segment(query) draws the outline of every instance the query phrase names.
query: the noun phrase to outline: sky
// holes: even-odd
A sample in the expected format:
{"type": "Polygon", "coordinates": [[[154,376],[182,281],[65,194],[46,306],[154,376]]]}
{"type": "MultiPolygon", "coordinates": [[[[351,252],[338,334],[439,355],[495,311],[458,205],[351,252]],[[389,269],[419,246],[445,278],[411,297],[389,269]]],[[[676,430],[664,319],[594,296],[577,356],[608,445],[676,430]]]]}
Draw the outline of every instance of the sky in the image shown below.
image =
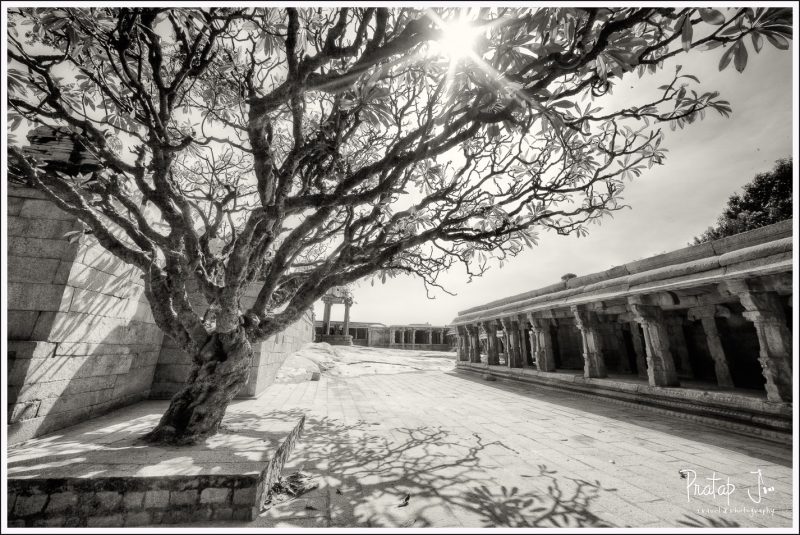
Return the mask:
{"type": "MultiPolygon", "coordinates": [[[[558,282],[565,273],[584,275],[686,246],[716,220],[729,198],[758,173],[770,170],[777,159],[793,155],[792,118],[796,111],[792,109],[793,50],[782,51],[766,44],[759,55],[747,43],[751,53],[746,69],[741,74],[731,67],[719,73],[717,66],[723,49],[679,55],[643,85],[644,79],[622,80],[612,98],[619,102],[646,97],[647,91],[667,81],[678,64],[684,65],[681,74],[693,74],[700,78],[700,92],[717,90],[732,104],[733,114],[727,119],[711,111],[704,120],[672,133],[667,127],[664,145],[669,150],[664,166],[655,166],[627,185],[623,198],[631,207],[604,219],[600,226],[591,226],[589,237],[559,236],[551,232],[541,231],[539,245],[506,262],[501,269],[495,264],[487,273],[469,283],[463,268],[457,267],[441,277],[440,281],[454,296],[436,290],[434,300],[427,299],[422,280],[406,277],[387,279],[386,284],[364,282],[353,286],[355,303],[351,310],[350,321],[391,324],[428,323],[435,325],[448,325],[461,310],[558,282]]],[[[342,320],[344,311],[341,305],[333,307],[332,320],[342,320]]],[[[322,319],[322,302],[315,305],[316,319],[322,319]]]]}

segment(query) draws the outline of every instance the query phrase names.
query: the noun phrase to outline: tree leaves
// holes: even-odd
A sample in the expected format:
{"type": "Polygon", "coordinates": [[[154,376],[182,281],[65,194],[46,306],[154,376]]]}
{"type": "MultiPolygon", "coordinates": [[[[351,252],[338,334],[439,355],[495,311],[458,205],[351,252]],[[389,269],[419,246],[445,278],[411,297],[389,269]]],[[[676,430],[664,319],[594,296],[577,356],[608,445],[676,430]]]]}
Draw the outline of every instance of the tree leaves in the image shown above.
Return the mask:
{"type": "Polygon", "coordinates": [[[725,23],[725,16],[719,11],[715,9],[709,8],[700,8],[698,10],[699,14],[703,21],[709,24],[716,25],[721,25],[725,23]]]}
{"type": "Polygon", "coordinates": [[[724,70],[728,66],[732,59],[735,52],[735,45],[726,50],[723,54],[719,63],[719,71],[724,70]]]}
{"type": "Polygon", "coordinates": [[[686,52],[690,51],[693,32],[693,28],[690,17],[688,12],[683,19],[682,32],[681,37],[683,50],[686,52]]]}
{"type": "Polygon", "coordinates": [[[783,50],[788,50],[790,47],[789,41],[780,34],[764,32],[765,36],[770,43],[777,48],[783,50]]]}
{"type": "Polygon", "coordinates": [[[753,46],[756,52],[759,53],[763,45],[763,39],[762,35],[757,32],[753,32],[751,35],[753,46]]]}
{"type": "Polygon", "coordinates": [[[735,50],[734,55],[734,65],[737,71],[741,73],[744,69],[747,63],[748,55],[746,48],[743,42],[740,40],[734,47],[735,50]]]}

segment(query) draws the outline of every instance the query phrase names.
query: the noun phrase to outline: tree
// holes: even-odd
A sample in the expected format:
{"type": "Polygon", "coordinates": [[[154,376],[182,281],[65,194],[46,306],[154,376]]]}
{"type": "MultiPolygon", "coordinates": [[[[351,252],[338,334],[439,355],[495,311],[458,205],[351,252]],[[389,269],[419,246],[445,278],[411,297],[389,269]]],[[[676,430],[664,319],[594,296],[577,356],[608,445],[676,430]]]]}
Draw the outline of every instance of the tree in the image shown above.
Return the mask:
{"type": "Polygon", "coordinates": [[[742,194],[734,193],[728,200],[727,207],[718,218],[715,227],[710,227],[702,234],[694,238],[694,245],[747,231],[788,219],[793,218],[792,180],[793,158],[778,159],[772,171],[757,174],[752,181],[744,186],[742,194]]]}
{"type": "Polygon", "coordinates": [[[765,39],[782,50],[790,47],[791,9],[531,8],[481,8],[477,9],[296,8],[157,8],[13,9],[9,15],[9,102],[11,131],[24,124],[62,126],[105,167],[91,176],[47,171],[15,145],[9,150],[26,182],[43,191],[62,209],[77,216],[105,249],[142,271],[146,295],[158,325],[194,358],[193,372],[148,439],[182,444],[215,433],[230,400],[245,382],[253,344],[285,328],[329,289],[364,278],[413,273],[433,287],[440,272],[462,262],[470,276],[482,273],[492,257],[502,260],[535,243],[537,230],[585,234],[587,224],[620,207],[624,183],[665,158],[660,124],[680,129],[712,111],[728,116],[731,107],[717,92],[697,92],[698,78],[679,70],[644,103],[606,110],[596,102],[618,82],[657,73],[666,59],[693,50],[724,48],[719,68],[744,69],[748,58],[746,37],[758,53],[765,39]],[[261,287],[254,306],[242,311],[239,298],[245,286],[256,283],[261,287]],[[208,311],[193,310],[187,297],[195,285],[208,304],[208,311]]]}

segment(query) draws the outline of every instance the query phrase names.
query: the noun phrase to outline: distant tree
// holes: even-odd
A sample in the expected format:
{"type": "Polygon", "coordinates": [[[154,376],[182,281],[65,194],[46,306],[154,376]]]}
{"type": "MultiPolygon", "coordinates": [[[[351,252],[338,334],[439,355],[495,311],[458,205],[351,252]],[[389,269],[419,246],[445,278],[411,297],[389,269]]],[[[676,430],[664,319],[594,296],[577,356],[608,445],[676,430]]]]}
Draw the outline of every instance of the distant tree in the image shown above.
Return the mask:
{"type": "Polygon", "coordinates": [[[447,8],[303,8],[18,8],[9,11],[7,77],[11,156],[27,183],[45,192],[59,207],[82,220],[101,246],[142,272],[146,295],[158,327],[195,358],[191,375],[148,438],[160,442],[186,443],[216,433],[228,404],[246,382],[254,345],[299,319],[327,290],[365,278],[413,273],[435,286],[438,275],[460,261],[473,275],[482,273],[490,257],[504,258],[534,244],[538,230],[583,234],[587,224],[619,208],[624,183],[665,158],[661,127],[682,128],[712,112],[727,116],[732,108],[716,91],[699,91],[697,76],[675,69],[660,88],[641,92],[637,101],[604,107],[596,101],[624,78],[626,85],[659,71],[667,59],[696,50],[720,55],[719,67],[741,70],[766,43],[787,51],[792,35],[792,8],[588,8],[491,7],[466,10],[447,8]],[[27,157],[12,135],[22,125],[63,127],[104,166],[90,176],[48,172],[39,161],[27,157]],[[253,306],[244,306],[240,298],[252,283],[260,287],[253,306]],[[197,286],[209,310],[195,309],[188,295],[197,286]]]}
{"type": "Polygon", "coordinates": [[[778,159],[774,168],[768,172],[757,174],[753,180],[744,186],[742,194],[736,193],[729,198],[727,207],[718,218],[715,226],[709,228],[702,234],[694,238],[694,244],[699,244],[754,229],[788,219],[793,217],[792,178],[793,163],[792,158],[778,159]]]}

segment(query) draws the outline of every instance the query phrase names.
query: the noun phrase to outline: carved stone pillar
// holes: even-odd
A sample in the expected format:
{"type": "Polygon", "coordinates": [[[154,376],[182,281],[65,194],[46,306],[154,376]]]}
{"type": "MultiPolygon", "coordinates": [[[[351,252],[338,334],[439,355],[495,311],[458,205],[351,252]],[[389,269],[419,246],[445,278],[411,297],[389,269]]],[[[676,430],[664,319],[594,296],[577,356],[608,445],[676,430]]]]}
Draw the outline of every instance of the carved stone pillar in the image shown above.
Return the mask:
{"type": "Polygon", "coordinates": [[[768,401],[791,403],[792,399],[792,333],[787,325],[780,295],[774,292],[751,291],[746,281],[731,281],[726,284],[731,291],[736,294],[745,308],[743,316],[755,326],[760,346],[759,359],[766,382],[765,386],[768,401]]]}
{"type": "Polygon", "coordinates": [[[464,326],[468,334],[469,346],[469,361],[475,363],[480,363],[479,331],[478,326],[474,324],[464,326]]]}
{"type": "Polygon", "coordinates": [[[389,345],[391,346],[395,345],[395,329],[390,328],[389,331],[389,345]]]}
{"type": "Polygon", "coordinates": [[[647,360],[647,367],[649,384],[653,386],[680,386],[670,346],[668,333],[663,314],[660,307],[631,302],[630,307],[635,319],[642,327],[644,335],[647,360]]]}
{"type": "Polygon", "coordinates": [[[522,314],[514,318],[517,323],[517,336],[519,347],[519,353],[520,365],[524,368],[529,368],[530,366],[528,357],[529,357],[527,346],[525,341],[526,337],[525,331],[528,323],[526,315],[522,314]]]}
{"type": "Polygon", "coordinates": [[[532,326],[532,348],[538,369],[549,373],[556,370],[553,348],[553,344],[550,327],[550,319],[538,318],[534,317],[532,313],[528,313],[528,319],[532,326]]]}
{"type": "Polygon", "coordinates": [[[497,337],[497,328],[494,320],[483,321],[482,324],[487,336],[487,361],[489,365],[499,365],[499,359],[497,337]]]}
{"type": "Polygon", "coordinates": [[[633,349],[636,357],[637,373],[640,378],[647,379],[648,377],[648,367],[644,340],[640,326],[636,321],[629,322],[631,333],[633,349]]]}
{"type": "Polygon", "coordinates": [[[599,331],[600,327],[596,313],[588,309],[583,305],[574,305],[570,307],[575,319],[577,328],[581,331],[583,345],[584,367],[584,376],[587,378],[598,378],[607,377],[607,373],[603,354],[602,339],[601,335],[599,331]]]}
{"type": "Polygon", "coordinates": [[[683,318],[676,316],[669,316],[666,320],[671,350],[676,363],[679,363],[680,371],[679,375],[685,376],[687,378],[693,378],[694,374],[690,359],[688,348],[683,327],[683,318]]]}
{"type": "Polygon", "coordinates": [[[688,312],[689,319],[694,321],[697,320],[701,321],[707,341],[707,346],[715,367],[715,375],[719,386],[726,387],[734,387],[727,360],[720,338],[715,319],[717,313],[718,307],[713,305],[692,308],[688,312]]]}
{"type": "Polygon", "coordinates": [[[428,329],[427,334],[427,343],[428,345],[432,345],[433,343],[433,333],[432,329],[428,329]]]}
{"type": "Polygon", "coordinates": [[[506,354],[506,358],[508,367],[519,368],[522,366],[519,357],[518,324],[519,323],[510,317],[508,318],[501,318],[500,321],[508,341],[506,354]]]}
{"type": "Polygon", "coordinates": [[[463,326],[456,326],[457,334],[457,352],[458,360],[464,362],[469,361],[468,346],[468,337],[466,328],[463,326]]]}

